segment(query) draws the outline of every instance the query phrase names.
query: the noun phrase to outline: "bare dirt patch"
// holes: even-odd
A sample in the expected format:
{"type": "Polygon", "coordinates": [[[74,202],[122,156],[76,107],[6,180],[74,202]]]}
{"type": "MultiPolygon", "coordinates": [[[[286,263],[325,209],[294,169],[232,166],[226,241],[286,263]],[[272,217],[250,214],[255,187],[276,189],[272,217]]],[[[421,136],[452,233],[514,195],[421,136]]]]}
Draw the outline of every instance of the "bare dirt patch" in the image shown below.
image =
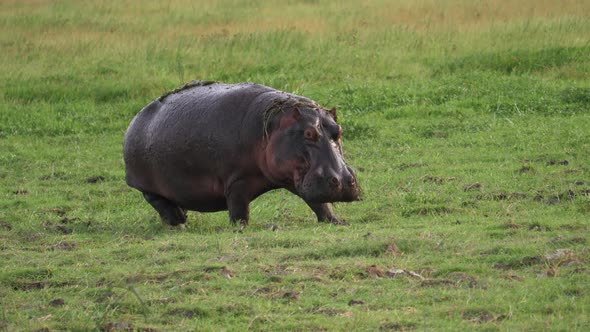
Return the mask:
{"type": "Polygon", "coordinates": [[[427,175],[428,176],[424,176],[422,180],[426,183],[443,184],[449,182],[455,181],[457,179],[454,177],[442,177],[427,175]]]}
{"type": "Polygon", "coordinates": [[[132,331],[134,330],[134,326],[130,323],[124,322],[109,322],[105,324],[100,328],[100,332],[107,332],[126,331],[132,331]]]}
{"type": "Polygon", "coordinates": [[[509,229],[518,229],[522,227],[520,226],[522,225],[518,224],[512,220],[510,220],[502,225],[502,228],[509,229]]]}
{"type": "Polygon", "coordinates": [[[480,190],[484,186],[479,182],[474,182],[476,183],[469,184],[464,186],[463,189],[464,192],[480,190]]]}
{"type": "Polygon", "coordinates": [[[387,244],[386,249],[384,254],[390,256],[396,256],[402,254],[403,254],[396,244],[394,238],[391,238],[389,242],[387,244]]]}
{"type": "Polygon", "coordinates": [[[50,306],[55,307],[64,306],[65,304],[65,300],[62,298],[56,298],[58,299],[51,300],[49,303],[50,306]]]}
{"type": "Polygon", "coordinates": [[[479,195],[478,194],[475,198],[478,200],[488,200],[499,201],[515,199],[522,199],[527,198],[527,194],[518,192],[507,193],[505,192],[496,192],[494,193],[490,193],[479,195]]]}
{"type": "Polygon", "coordinates": [[[62,241],[52,246],[53,249],[62,250],[69,250],[67,251],[73,250],[77,248],[77,246],[75,243],[71,243],[64,241],[62,241]]]}
{"type": "Polygon", "coordinates": [[[565,166],[569,165],[569,164],[568,160],[551,160],[546,163],[547,166],[560,165],[565,166]]]}
{"type": "Polygon", "coordinates": [[[5,229],[3,230],[11,231],[12,229],[11,223],[10,225],[9,223],[4,221],[0,221],[0,229],[5,229]]]}
{"type": "Polygon", "coordinates": [[[517,269],[530,266],[542,264],[543,262],[543,258],[539,256],[528,256],[518,259],[518,258],[505,261],[496,263],[493,268],[505,270],[517,269]]]}
{"type": "Polygon", "coordinates": [[[441,215],[450,214],[456,211],[452,208],[444,206],[423,206],[425,207],[420,207],[402,211],[402,216],[407,217],[414,215],[419,215],[423,216],[432,215],[441,215]]]}
{"type": "Polygon", "coordinates": [[[417,329],[417,325],[415,323],[411,322],[392,322],[390,323],[386,323],[382,324],[379,328],[380,331],[410,331],[415,330],[417,329]]]}
{"type": "Polygon", "coordinates": [[[508,318],[505,314],[496,315],[484,309],[469,309],[462,312],[461,315],[463,320],[473,323],[481,323],[494,322],[504,320],[508,318]]]}
{"type": "Polygon", "coordinates": [[[386,276],[385,271],[381,268],[375,265],[371,265],[365,269],[366,274],[370,277],[377,278],[383,278],[386,276]]]}
{"type": "Polygon", "coordinates": [[[427,166],[427,164],[423,163],[401,163],[393,168],[402,171],[408,169],[417,168],[427,166]]]}
{"type": "Polygon", "coordinates": [[[85,181],[87,182],[85,183],[93,184],[105,181],[105,177],[103,176],[91,176],[93,177],[88,177],[85,181]]]}
{"type": "Polygon", "coordinates": [[[314,308],[309,311],[310,313],[315,314],[319,314],[329,316],[341,316],[345,314],[346,312],[347,311],[333,308],[314,308]]]}

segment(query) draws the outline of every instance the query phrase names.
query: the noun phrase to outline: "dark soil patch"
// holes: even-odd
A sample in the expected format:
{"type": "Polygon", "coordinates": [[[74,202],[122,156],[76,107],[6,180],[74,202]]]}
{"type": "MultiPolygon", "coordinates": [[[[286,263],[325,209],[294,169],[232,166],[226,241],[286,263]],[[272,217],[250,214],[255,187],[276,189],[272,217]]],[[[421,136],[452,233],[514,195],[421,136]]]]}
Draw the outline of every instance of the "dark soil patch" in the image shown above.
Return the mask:
{"type": "Polygon", "coordinates": [[[57,230],[57,231],[62,233],[63,234],[70,234],[74,231],[73,230],[64,226],[60,225],[59,225],[54,228],[57,230]]]}
{"type": "Polygon", "coordinates": [[[489,200],[500,201],[514,199],[522,199],[527,198],[527,194],[518,192],[509,193],[501,192],[497,192],[495,193],[490,193],[481,195],[477,195],[475,198],[478,200],[489,200]]]}
{"type": "Polygon", "coordinates": [[[564,224],[558,227],[560,228],[558,229],[570,231],[585,230],[587,226],[586,225],[576,224],[564,224]]]}
{"type": "Polygon", "coordinates": [[[290,273],[287,271],[287,267],[288,266],[279,264],[279,265],[270,266],[264,269],[264,271],[267,276],[280,275],[287,275],[290,273]]]}
{"type": "Polygon", "coordinates": [[[189,308],[191,309],[183,308],[176,308],[169,311],[168,314],[172,315],[179,316],[191,319],[191,318],[200,317],[206,317],[209,315],[208,312],[200,308],[189,308]]]}
{"type": "Polygon", "coordinates": [[[50,221],[44,221],[42,224],[43,228],[48,231],[54,231],[63,234],[68,235],[66,234],[70,234],[74,231],[72,229],[67,227],[63,225],[54,225],[54,223],[50,221]]]}
{"type": "Polygon", "coordinates": [[[5,229],[3,230],[11,231],[12,229],[12,228],[11,224],[8,223],[4,221],[0,221],[0,229],[5,229]]]}
{"type": "Polygon", "coordinates": [[[75,284],[72,282],[56,282],[45,279],[46,280],[28,281],[24,280],[20,279],[21,280],[16,280],[8,281],[6,284],[14,290],[19,291],[23,291],[36,290],[43,289],[49,287],[56,287],[54,288],[67,287],[75,284]]]}
{"type": "Polygon", "coordinates": [[[427,183],[442,184],[453,181],[457,180],[456,179],[455,177],[449,177],[445,178],[441,177],[433,176],[428,175],[428,176],[423,177],[423,182],[427,183]]]}
{"type": "Polygon", "coordinates": [[[371,265],[365,269],[366,274],[370,277],[381,278],[385,277],[385,271],[381,268],[375,265],[371,265]]]}
{"type": "Polygon", "coordinates": [[[562,246],[578,244],[585,244],[586,242],[586,238],[582,237],[572,237],[566,238],[562,235],[558,235],[550,240],[549,242],[554,245],[562,245],[562,246]]]}
{"type": "Polygon", "coordinates": [[[16,190],[12,192],[15,195],[25,195],[29,193],[28,190],[24,189],[18,189],[20,190],[16,190]]]}
{"type": "Polygon", "coordinates": [[[106,332],[125,331],[133,331],[134,329],[133,325],[129,323],[123,322],[111,322],[104,324],[100,329],[101,332],[106,332]]]}
{"type": "Polygon", "coordinates": [[[503,320],[508,317],[505,315],[495,315],[488,311],[484,309],[469,309],[462,312],[462,319],[474,323],[480,323],[493,322],[503,320]]]}
{"type": "Polygon", "coordinates": [[[13,289],[19,291],[23,291],[36,290],[45,288],[48,284],[48,282],[42,281],[37,281],[35,282],[15,282],[12,286],[13,289]]]}
{"type": "Polygon", "coordinates": [[[363,305],[364,303],[363,301],[359,300],[357,300],[351,299],[348,303],[349,306],[359,305],[363,305]]]}
{"type": "Polygon", "coordinates": [[[96,298],[95,302],[98,303],[102,303],[108,300],[112,297],[115,296],[115,293],[110,290],[104,290],[101,295],[96,298]]]}
{"type": "Polygon", "coordinates": [[[503,270],[516,269],[545,263],[544,260],[541,256],[528,256],[520,259],[514,259],[503,262],[499,262],[494,265],[494,268],[503,270]]]}
{"type": "Polygon", "coordinates": [[[295,291],[287,291],[289,292],[284,292],[280,297],[287,300],[292,301],[298,301],[299,299],[299,293],[295,291]]]}
{"type": "Polygon", "coordinates": [[[63,241],[61,241],[53,246],[54,249],[63,250],[72,250],[76,249],[77,245],[74,243],[70,243],[63,241]]]}
{"type": "Polygon", "coordinates": [[[230,279],[234,277],[235,277],[235,273],[226,267],[225,266],[220,269],[220,275],[223,277],[230,279]]]}
{"type": "Polygon", "coordinates": [[[569,162],[566,160],[551,160],[546,163],[547,166],[560,165],[565,166],[569,165],[569,162]]]}
{"type": "Polygon", "coordinates": [[[333,269],[328,276],[330,279],[335,280],[341,280],[345,278],[347,274],[347,271],[340,267],[337,267],[333,269]]]}
{"type": "Polygon", "coordinates": [[[274,287],[265,286],[255,290],[254,294],[260,294],[262,295],[271,294],[277,291],[275,289],[274,287]]]}
{"type": "Polygon", "coordinates": [[[542,191],[537,192],[534,198],[535,201],[542,202],[549,205],[553,205],[558,204],[564,202],[570,202],[574,201],[575,197],[578,195],[590,195],[590,189],[586,189],[578,191],[577,194],[574,190],[570,189],[567,191],[562,193],[556,194],[551,194],[547,195],[542,191]]]}
{"type": "Polygon", "coordinates": [[[273,223],[269,223],[264,226],[265,228],[270,230],[273,231],[277,231],[279,228],[279,226],[273,223]]]}
{"type": "Polygon", "coordinates": [[[424,133],[424,137],[427,138],[433,138],[444,139],[448,138],[448,133],[440,131],[427,131],[424,133]]]}
{"type": "Polygon", "coordinates": [[[39,177],[39,180],[45,181],[52,180],[67,180],[68,178],[68,176],[63,172],[57,172],[50,174],[39,177]]]}
{"type": "Polygon", "coordinates": [[[401,164],[396,166],[393,168],[402,171],[408,169],[417,168],[426,166],[426,164],[422,163],[403,163],[401,164]]]}
{"type": "Polygon", "coordinates": [[[396,244],[394,239],[392,237],[386,247],[385,254],[385,255],[394,256],[402,254],[401,250],[400,250],[396,244]]]}
{"type": "Polygon", "coordinates": [[[343,314],[346,311],[332,308],[317,308],[315,309],[310,310],[310,313],[315,314],[320,314],[328,316],[334,316],[343,314]]]}
{"type": "Polygon", "coordinates": [[[86,179],[87,184],[88,183],[93,184],[100,182],[105,181],[105,177],[103,176],[93,176],[86,179]]]}
{"type": "Polygon", "coordinates": [[[453,281],[448,279],[426,279],[421,282],[421,286],[423,287],[442,286],[453,286],[457,284],[453,281]]]}
{"type": "Polygon", "coordinates": [[[61,306],[65,305],[65,302],[63,298],[56,298],[58,299],[51,300],[49,303],[50,306],[55,307],[61,306]]]}
{"type": "Polygon", "coordinates": [[[60,223],[65,224],[71,223],[77,221],[79,221],[79,218],[73,217],[75,218],[63,217],[64,218],[60,219],[60,223]]]}
{"type": "Polygon", "coordinates": [[[570,265],[574,265],[580,262],[577,256],[573,250],[567,249],[557,249],[550,252],[545,253],[544,258],[546,261],[554,266],[570,265]]]}
{"type": "Polygon", "coordinates": [[[478,284],[477,280],[473,277],[465,273],[461,272],[452,272],[447,275],[447,279],[454,280],[457,285],[464,285],[470,288],[475,288],[479,285],[478,284]]]}
{"type": "Polygon", "coordinates": [[[467,192],[470,191],[480,190],[483,186],[481,183],[477,182],[475,182],[475,183],[467,185],[463,187],[463,191],[467,192]]]}
{"type": "Polygon", "coordinates": [[[155,304],[159,304],[161,305],[165,304],[176,303],[177,301],[176,299],[172,298],[162,298],[158,299],[148,300],[147,303],[151,305],[155,304]]]}
{"type": "Polygon", "coordinates": [[[146,326],[142,327],[138,327],[135,329],[139,332],[158,332],[161,331],[156,328],[147,326],[146,326]]]}
{"type": "Polygon", "coordinates": [[[510,281],[522,281],[523,279],[523,278],[512,272],[507,272],[506,274],[501,277],[504,279],[510,281]]]}
{"type": "Polygon", "coordinates": [[[533,231],[543,232],[547,231],[551,231],[551,228],[547,226],[545,226],[537,222],[534,222],[528,225],[528,230],[533,231]]]}
{"type": "Polygon", "coordinates": [[[379,328],[380,331],[410,331],[415,330],[417,329],[417,325],[415,323],[411,322],[394,322],[392,323],[388,323],[382,324],[379,328]]]}
{"type": "Polygon", "coordinates": [[[535,170],[533,166],[528,165],[525,165],[516,171],[521,174],[530,173],[535,173],[535,170]]]}
{"type": "Polygon", "coordinates": [[[511,220],[507,222],[502,225],[502,228],[509,229],[518,229],[522,226],[518,224],[511,220]]]}

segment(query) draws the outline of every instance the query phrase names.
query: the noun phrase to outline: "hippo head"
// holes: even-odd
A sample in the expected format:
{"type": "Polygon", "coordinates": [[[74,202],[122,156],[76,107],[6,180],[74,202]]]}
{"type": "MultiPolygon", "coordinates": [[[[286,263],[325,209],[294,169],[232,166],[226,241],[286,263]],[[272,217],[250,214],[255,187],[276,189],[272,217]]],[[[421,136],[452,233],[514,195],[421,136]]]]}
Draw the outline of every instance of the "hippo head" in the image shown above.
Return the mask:
{"type": "Polygon", "coordinates": [[[360,200],[360,191],[354,171],[344,162],[341,145],[342,128],[336,123],[336,112],[335,108],[329,111],[312,108],[300,108],[294,107],[275,116],[272,132],[269,137],[266,153],[267,170],[272,180],[281,184],[310,203],[320,203],[341,201],[346,202],[360,200]]]}

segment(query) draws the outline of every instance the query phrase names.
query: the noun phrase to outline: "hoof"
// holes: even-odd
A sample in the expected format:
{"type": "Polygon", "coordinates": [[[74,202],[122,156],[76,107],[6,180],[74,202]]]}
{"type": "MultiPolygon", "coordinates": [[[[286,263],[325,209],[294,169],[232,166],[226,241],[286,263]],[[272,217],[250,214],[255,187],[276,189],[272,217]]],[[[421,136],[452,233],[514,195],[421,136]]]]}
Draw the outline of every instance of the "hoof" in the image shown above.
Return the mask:
{"type": "Polygon", "coordinates": [[[330,221],[330,223],[334,225],[345,226],[349,226],[350,224],[344,221],[340,220],[333,220],[335,221],[330,221]]]}
{"type": "Polygon", "coordinates": [[[345,221],[341,220],[337,218],[332,218],[334,219],[326,220],[320,220],[319,222],[325,223],[329,223],[334,225],[345,226],[349,226],[350,224],[345,221]]]}

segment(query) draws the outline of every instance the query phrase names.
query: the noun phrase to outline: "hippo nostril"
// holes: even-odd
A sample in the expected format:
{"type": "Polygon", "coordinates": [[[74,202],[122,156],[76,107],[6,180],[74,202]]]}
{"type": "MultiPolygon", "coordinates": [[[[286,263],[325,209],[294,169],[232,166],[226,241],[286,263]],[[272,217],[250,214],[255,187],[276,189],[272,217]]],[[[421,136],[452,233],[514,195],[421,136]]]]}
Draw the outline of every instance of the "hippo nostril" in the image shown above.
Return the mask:
{"type": "Polygon", "coordinates": [[[338,187],[340,183],[339,179],[337,177],[333,176],[329,179],[329,182],[330,186],[334,187],[338,187]]]}

